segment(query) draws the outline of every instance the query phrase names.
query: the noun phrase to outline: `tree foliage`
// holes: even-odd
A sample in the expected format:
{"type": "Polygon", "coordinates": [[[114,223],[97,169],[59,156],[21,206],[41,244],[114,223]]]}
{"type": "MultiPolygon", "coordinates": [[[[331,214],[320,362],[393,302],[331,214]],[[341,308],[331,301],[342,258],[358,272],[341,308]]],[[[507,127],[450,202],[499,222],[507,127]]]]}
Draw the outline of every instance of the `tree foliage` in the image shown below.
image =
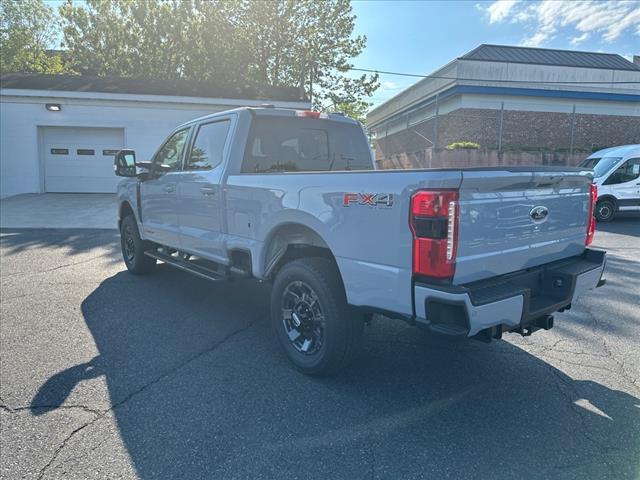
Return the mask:
{"type": "Polygon", "coordinates": [[[58,27],[53,10],[41,0],[0,0],[0,72],[59,73],[64,71],[63,61],[60,55],[48,51],[55,39],[58,27]]]}
{"type": "Polygon", "coordinates": [[[268,1],[210,0],[88,0],[82,5],[68,0],[60,9],[64,36],[63,46],[67,47],[74,69],[84,74],[134,76],[168,79],[182,78],[204,80],[219,84],[261,84],[298,87],[313,95],[314,104],[319,108],[348,110],[361,116],[368,106],[365,99],[378,87],[378,75],[354,77],[348,75],[350,60],[359,55],[366,45],[366,37],[353,35],[355,18],[352,14],[350,0],[274,0],[268,1]]]}

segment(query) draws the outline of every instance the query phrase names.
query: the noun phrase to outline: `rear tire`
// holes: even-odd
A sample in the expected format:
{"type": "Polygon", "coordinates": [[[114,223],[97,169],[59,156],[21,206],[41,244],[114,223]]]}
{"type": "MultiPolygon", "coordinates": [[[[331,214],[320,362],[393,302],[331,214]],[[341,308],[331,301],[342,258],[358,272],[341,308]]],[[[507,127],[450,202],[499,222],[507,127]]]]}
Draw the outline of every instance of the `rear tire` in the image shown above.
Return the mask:
{"type": "Polygon", "coordinates": [[[274,331],[288,357],[298,370],[305,374],[319,376],[332,374],[347,366],[358,354],[362,344],[363,326],[363,318],[348,306],[341,279],[334,263],[327,259],[318,257],[293,260],[282,267],[275,278],[271,298],[271,320],[274,331]]]}
{"type": "Polygon", "coordinates": [[[144,254],[145,251],[153,248],[154,244],[152,242],[141,240],[136,220],[133,215],[128,215],[122,220],[120,230],[122,255],[127,268],[132,274],[143,274],[151,272],[156,267],[156,259],[148,256],[144,254]]]}
{"type": "Polygon", "coordinates": [[[612,220],[614,216],[616,209],[615,203],[611,200],[606,199],[597,202],[594,214],[596,218],[599,222],[608,222],[612,220]]]}

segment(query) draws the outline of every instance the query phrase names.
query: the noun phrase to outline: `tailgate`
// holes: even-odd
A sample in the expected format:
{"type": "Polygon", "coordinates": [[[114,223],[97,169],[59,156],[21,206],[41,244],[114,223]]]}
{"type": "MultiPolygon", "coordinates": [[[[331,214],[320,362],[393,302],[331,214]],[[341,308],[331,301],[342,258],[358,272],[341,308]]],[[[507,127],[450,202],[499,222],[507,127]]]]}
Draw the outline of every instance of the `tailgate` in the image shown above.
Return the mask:
{"type": "Polygon", "coordinates": [[[458,245],[454,283],[461,284],[521,270],[582,253],[585,247],[590,194],[591,174],[587,171],[578,169],[554,170],[534,167],[525,171],[497,170],[478,170],[464,171],[460,188],[460,199],[458,245]]]}

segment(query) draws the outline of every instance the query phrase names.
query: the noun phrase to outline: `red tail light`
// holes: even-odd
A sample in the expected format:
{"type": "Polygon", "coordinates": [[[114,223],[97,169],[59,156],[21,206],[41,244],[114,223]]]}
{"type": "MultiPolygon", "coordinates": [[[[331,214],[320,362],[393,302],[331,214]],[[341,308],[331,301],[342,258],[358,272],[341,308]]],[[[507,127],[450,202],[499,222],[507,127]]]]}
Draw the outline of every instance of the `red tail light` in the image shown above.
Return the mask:
{"type": "Polygon", "coordinates": [[[452,278],[455,271],[455,261],[457,252],[458,208],[458,192],[454,190],[436,190],[431,191],[419,191],[412,197],[410,226],[413,233],[413,274],[442,279],[452,278]]]}
{"type": "Polygon", "coordinates": [[[585,244],[587,246],[591,245],[595,234],[596,226],[596,220],[594,214],[594,209],[596,204],[597,198],[597,185],[591,183],[590,188],[590,203],[588,212],[587,229],[585,244]]]}

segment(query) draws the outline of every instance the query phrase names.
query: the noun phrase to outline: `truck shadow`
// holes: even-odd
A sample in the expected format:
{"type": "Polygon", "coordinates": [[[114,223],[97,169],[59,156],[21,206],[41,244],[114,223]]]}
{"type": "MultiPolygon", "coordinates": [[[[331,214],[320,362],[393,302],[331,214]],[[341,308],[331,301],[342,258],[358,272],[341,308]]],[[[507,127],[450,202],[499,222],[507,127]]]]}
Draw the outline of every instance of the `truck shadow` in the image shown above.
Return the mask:
{"type": "MultiPolygon", "coordinates": [[[[248,282],[213,284],[161,266],[155,275],[135,278],[123,271],[101,283],[82,303],[82,312],[100,353],[96,358],[53,375],[39,390],[31,402],[38,416],[61,405],[79,382],[104,375],[120,436],[140,478],[286,478],[370,478],[373,474],[389,478],[462,476],[499,478],[600,477],[608,474],[620,478],[636,476],[640,451],[640,400],[624,392],[613,390],[593,381],[579,381],[506,341],[490,345],[441,342],[401,323],[375,322],[367,331],[366,348],[360,360],[342,376],[325,379],[307,378],[290,368],[270,334],[267,323],[269,286],[248,282]]],[[[86,468],[100,468],[92,463],[95,453],[86,468]]]]}
{"type": "Polygon", "coordinates": [[[597,232],[601,231],[636,237],[640,237],[640,214],[634,212],[632,213],[627,213],[621,214],[610,222],[598,222],[596,228],[596,239],[597,237],[597,232]]]}

